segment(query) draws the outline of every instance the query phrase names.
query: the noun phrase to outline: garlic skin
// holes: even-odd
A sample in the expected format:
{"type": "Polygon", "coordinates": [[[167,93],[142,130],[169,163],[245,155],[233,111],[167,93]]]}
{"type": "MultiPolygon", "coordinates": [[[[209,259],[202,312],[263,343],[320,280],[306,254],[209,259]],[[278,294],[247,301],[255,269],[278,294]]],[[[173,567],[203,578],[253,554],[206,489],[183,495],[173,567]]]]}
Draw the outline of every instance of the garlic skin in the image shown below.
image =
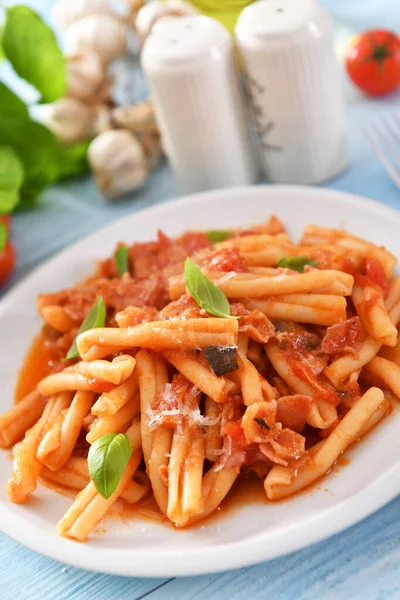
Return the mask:
{"type": "Polygon", "coordinates": [[[68,88],[67,93],[68,96],[80,100],[86,100],[93,96],[96,96],[103,84],[106,78],[106,71],[97,53],[91,50],[86,49],[66,57],[67,77],[68,88]]]}
{"type": "Polygon", "coordinates": [[[148,172],[145,155],[142,146],[134,135],[124,130],[104,131],[94,139],[88,148],[88,159],[98,188],[109,198],[118,198],[141,187],[147,178],[148,172]]]}
{"type": "Polygon", "coordinates": [[[163,18],[170,17],[191,16],[199,14],[199,11],[195,8],[182,0],[167,0],[167,2],[163,2],[159,0],[154,0],[144,5],[138,12],[135,21],[135,26],[140,42],[143,44],[145,40],[150,33],[154,25],[163,18]]]}
{"type": "Polygon", "coordinates": [[[139,135],[139,139],[142,145],[143,149],[145,153],[147,164],[149,170],[153,170],[159,163],[163,155],[163,150],[160,135],[153,133],[143,133],[139,135]]]}
{"type": "Polygon", "coordinates": [[[158,133],[158,128],[155,117],[152,101],[148,100],[147,101],[134,105],[127,105],[118,107],[113,109],[111,117],[115,126],[135,132],[158,133]]]}
{"type": "Polygon", "coordinates": [[[81,19],[70,26],[66,31],[64,40],[67,54],[71,54],[90,49],[96,52],[104,65],[108,65],[111,61],[127,52],[127,43],[126,39],[127,31],[127,26],[114,16],[110,14],[92,14],[81,19]]]}
{"type": "Polygon", "coordinates": [[[93,132],[96,114],[95,110],[80,101],[73,98],[65,97],[52,104],[46,105],[43,112],[43,122],[56,136],[60,140],[65,143],[71,143],[83,140],[90,136],[93,132]]]}

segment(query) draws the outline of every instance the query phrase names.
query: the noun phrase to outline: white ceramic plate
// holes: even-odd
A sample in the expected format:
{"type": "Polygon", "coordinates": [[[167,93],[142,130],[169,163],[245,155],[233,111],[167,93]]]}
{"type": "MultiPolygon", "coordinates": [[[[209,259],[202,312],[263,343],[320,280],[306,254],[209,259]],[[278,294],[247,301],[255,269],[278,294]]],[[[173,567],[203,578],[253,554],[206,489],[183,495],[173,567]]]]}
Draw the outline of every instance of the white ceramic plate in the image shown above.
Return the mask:
{"type": "MultiPolygon", "coordinates": [[[[293,551],[340,531],[372,513],[400,493],[400,421],[390,417],[349,453],[351,463],[338,473],[328,476],[319,488],[282,503],[251,504],[231,512],[225,517],[193,529],[179,531],[164,525],[141,521],[105,521],[106,534],[92,536],[87,543],[81,544],[58,537],[55,525],[70,504],[70,500],[40,486],[30,500],[22,506],[9,503],[6,496],[6,485],[12,468],[7,452],[0,452],[0,528],[17,541],[42,554],[73,565],[103,572],[135,576],[172,576],[200,574],[241,567],[293,551]]],[[[11,405],[17,373],[28,345],[41,326],[35,310],[36,295],[43,291],[54,291],[72,284],[90,272],[95,259],[110,255],[117,241],[149,240],[160,226],[167,234],[175,235],[189,228],[226,228],[260,222],[273,212],[284,220],[296,239],[308,222],[333,227],[345,227],[350,231],[389,248],[400,257],[400,214],[374,202],[350,195],[322,189],[274,186],[244,188],[199,194],[134,214],[91,235],[43,265],[12,291],[0,304],[0,378],[2,386],[0,413],[11,405]]]]}

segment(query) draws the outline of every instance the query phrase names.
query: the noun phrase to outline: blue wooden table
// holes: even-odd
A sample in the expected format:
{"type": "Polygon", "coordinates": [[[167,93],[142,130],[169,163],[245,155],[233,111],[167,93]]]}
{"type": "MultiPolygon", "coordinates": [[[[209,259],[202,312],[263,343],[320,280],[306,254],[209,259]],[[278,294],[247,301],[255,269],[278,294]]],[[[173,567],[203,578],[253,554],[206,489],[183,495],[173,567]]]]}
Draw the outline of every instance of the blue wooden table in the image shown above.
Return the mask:
{"type": "MultiPolygon", "coordinates": [[[[105,600],[114,597],[118,600],[206,599],[210,600],[241,599],[308,600],[312,599],[335,600],[384,600],[400,598],[400,497],[372,516],[344,532],[316,545],[290,555],[256,566],[223,574],[182,579],[137,579],[102,575],[66,566],[33,553],[0,533],[0,600],[105,600]]],[[[89,180],[67,183],[47,191],[40,206],[30,213],[20,214],[14,218],[13,238],[18,254],[18,267],[9,288],[36,266],[70,243],[104,224],[143,207],[173,198],[176,194],[168,166],[164,164],[159,167],[139,193],[119,203],[107,204],[89,180]]],[[[361,194],[400,209],[400,193],[388,178],[366,142],[363,130],[368,123],[384,113],[400,108],[400,93],[384,100],[372,101],[361,97],[349,84],[345,88],[348,113],[348,126],[352,157],[352,167],[339,178],[330,183],[329,187],[361,194]]],[[[377,25],[400,29],[399,0],[371,0],[368,4],[361,0],[324,0],[338,24],[338,47],[350,32],[377,25]]],[[[28,2],[46,14],[52,0],[36,0],[28,2]]],[[[6,69],[2,68],[0,78],[10,76],[6,69]]],[[[0,296],[8,290],[2,288],[0,296]]]]}

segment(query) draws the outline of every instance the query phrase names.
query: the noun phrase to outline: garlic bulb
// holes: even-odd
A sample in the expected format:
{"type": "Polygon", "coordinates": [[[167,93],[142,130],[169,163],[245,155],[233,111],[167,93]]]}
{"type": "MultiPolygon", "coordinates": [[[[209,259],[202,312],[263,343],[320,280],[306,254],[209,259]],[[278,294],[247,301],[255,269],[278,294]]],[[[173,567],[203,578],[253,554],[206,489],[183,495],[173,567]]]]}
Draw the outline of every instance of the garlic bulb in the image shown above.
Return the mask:
{"type": "Polygon", "coordinates": [[[109,14],[94,14],[85,17],[71,25],[66,32],[64,40],[67,53],[75,53],[86,49],[90,49],[96,52],[99,56],[103,64],[107,64],[119,56],[125,53],[127,49],[126,42],[127,26],[114,16],[109,14]]]}
{"type": "Polygon", "coordinates": [[[138,12],[135,21],[135,27],[140,41],[142,44],[151,31],[156,22],[166,17],[177,16],[187,16],[200,14],[193,6],[181,0],[167,0],[167,2],[163,2],[159,0],[154,0],[144,5],[138,12]]]}
{"type": "Polygon", "coordinates": [[[120,18],[125,19],[129,17],[132,11],[136,10],[135,3],[132,7],[132,0],[57,0],[53,6],[52,11],[52,21],[56,29],[62,34],[74,23],[89,15],[98,14],[111,14],[120,18]]]}
{"type": "Polygon", "coordinates": [[[67,95],[76,99],[85,100],[97,94],[99,90],[102,86],[106,78],[106,71],[97,53],[91,50],[86,49],[66,57],[67,59],[67,78],[68,86],[67,95]]]}
{"type": "Polygon", "coordinates": [[[47,105],[44,107],[43,121],[58,138],[65,143],[71,143],[86,139],[93,131],[96,114],[95,110],[80,101],[73,98],[65,97],[52,104],[47,105]]]}
{"type": "Polygon", "coordinates": [[[72,24],[89,15],[94,14],[112,14],[112,9],[108,0],[57,0],[53,6],[52,11],[52,21],[56,29],[60,32],[65,32],[72,24]]]}
{"type": "Polygon", "coordinates": [[[148,175],[145,155],[142,146],[134,135],[124,130],[113,130],[102,133],[93,140],[88,149],[88,159],[94,175],[96,184],[108,198],[117,198],[135,190],[142,186],[148,175]]]}
{"type": "Polygon", "coordinates": [[[115,126],[135,132],[147,132],[158,133],[158,127],[155,118],[154,109],[151,101],[149,99],[148,101],[134,105],[127,105],[116,108],[112,111],[112,120],[115,126]]]}

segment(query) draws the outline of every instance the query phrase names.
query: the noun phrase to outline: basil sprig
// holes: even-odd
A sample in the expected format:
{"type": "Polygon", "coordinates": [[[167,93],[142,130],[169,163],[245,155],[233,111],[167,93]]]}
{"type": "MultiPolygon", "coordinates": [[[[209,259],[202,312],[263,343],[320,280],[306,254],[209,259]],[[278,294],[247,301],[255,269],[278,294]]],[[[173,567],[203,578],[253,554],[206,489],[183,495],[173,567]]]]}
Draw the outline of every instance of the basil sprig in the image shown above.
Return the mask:
{"type": "Polygon", "coordinates": [[[317,262],[314,260],[299,256],[295,256],[293,257],[285,257],[281,258],[278,262],[279,267],[285,268],[303,273],[304,271],[304,267],[307,265],[314,267],[317,267],[317,262]]]}
{"type": "Polygon", "coordinates": [[[186,285],[190,293],[199,306],[214,316],[229,318],[237,318],[230,315],[230,305],[228,300],[221,290],[205,276],[189,257],[185,261],[184,271],[185,275],[186,285]]]}
{"type": "Polygon", "coordinates": [[[213,244],[219,242],[224,241],[232,235],[232,232],[227,230],[210,230],[205,232],[205,234],[210,242],[213,244]]]}
{"type": "Polygon", "coordinates": [[[102,296],[97,296],[95,305],[91,308],[86,317],[82,323],[79,329],[77,336],[74,340],[64,360],[67,360],[79,357],[79,353],[77,348],[76,341],[77,337],[82,333],[86,331],[91,329],[104,327],[105,323],[106,313],[106,308],[104,300],[102,296]]]}
{"type": "Polygon", "coordinates": [[[115,492],[120,482],[127,464],[132,454],[132,449],[127,434],[116,433],[103,436],[94,442],[91,446],[88,455],[88,465],[90,477],[100,495],[107,499],[115,492]]]}
{"type": "Polygon", "coordinates": [[[8,233],[6,225],[4,223],[0,222],[0,254],[2,253],[5,247],[7,241],[8,235],[8,233]]]}
{"type": "Polygon", "coordinates": [[[117,269],[119,276],[121,276],[125,273],[129,272],[129,260],[128,247],[125,245],[120,245],[117,249],[115,253],[115,261],[117,269]]]}

